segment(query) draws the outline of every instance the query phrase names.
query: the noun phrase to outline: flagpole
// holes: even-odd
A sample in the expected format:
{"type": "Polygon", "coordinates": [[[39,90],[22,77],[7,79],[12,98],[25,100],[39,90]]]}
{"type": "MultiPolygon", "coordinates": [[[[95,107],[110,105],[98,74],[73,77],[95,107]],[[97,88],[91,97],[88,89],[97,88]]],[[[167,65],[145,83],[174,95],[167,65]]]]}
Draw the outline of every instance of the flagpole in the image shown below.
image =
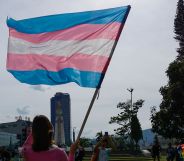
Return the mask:
{"type": "Polygon", "coordinates": [[[98,94],[99,90],[99,88],[96,88],[96,89],[93,96],[88,109],[87,111],[84,119],[81,127],[77,137],[77,140],[79,140],[82,133],[87,120],[93,105],[96,98],[98,94]]]}
{"type": "MultiPolygon", "coordinates": [[[[131,8],[131,7],[129,4],[127,12],[123,20],[121,21],[123,22],[119,29],[116,40],[113,46],[110,54],[109,59],[104,67],[103,71],[101,72],[104,73],[104,77],[105,75],[105,74],[109,65],[110,61],[111,60],[115,49],[117,44],[123,28],[126,21],[128,15],[131,8]]],[[[93,105],[96,98],[98,94],[100,87],[98,89],[97,87],[95,91],[92,99],[88,109],[87,111],[81,127],[77,137],[77,140],[79,140],[82,133],[87,120],[93,105]]],[[[103,76],[101,79],[101,84],[104,78],[103,76]]]]}

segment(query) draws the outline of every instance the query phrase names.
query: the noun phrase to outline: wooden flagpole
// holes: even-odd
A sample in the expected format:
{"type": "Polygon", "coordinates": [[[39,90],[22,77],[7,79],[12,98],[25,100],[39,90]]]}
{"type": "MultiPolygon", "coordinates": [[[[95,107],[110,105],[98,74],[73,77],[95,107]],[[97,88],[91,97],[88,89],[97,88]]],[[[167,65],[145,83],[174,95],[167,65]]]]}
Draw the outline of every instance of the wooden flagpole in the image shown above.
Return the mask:
{"type": "MultiPolygon", "coordinates": [[[[127,12],[125,16],[122,21],[123,22],[125,22],[123,23],[122,23],[119,29],[116,40],[113,46],[110,54],[109,59],[104,67],[103,72],[101,73],[106,73],[108,67],[113,55],[115,49],[117,44],[123,28],[124,24],[125,23],[128,15],[131,8],[131,7],[129,4],[127,12]]],[[[77,137],[77,140],[79,140],[82,133],[87,120],[93,105],[96,98],[98,94],[100,88],[96,88],[96,89],[92,98],[91,102],[87,111],[81,127],[77,137]]],[[[103,80],[103,79],[102,77],[101,84],[103,80]]],[[[104,75],[105,77],[105,74],[104,75]]]]}
{"type": "Polygon", "coordinates": [[[91,110],[95,100],[98,94],[99,90],[97,87],[95,91],[92,99],[88,109],[87,111],[84,119],[81,127],[77,137],[77,140],[79,140],[85,125],[91,110]]]}

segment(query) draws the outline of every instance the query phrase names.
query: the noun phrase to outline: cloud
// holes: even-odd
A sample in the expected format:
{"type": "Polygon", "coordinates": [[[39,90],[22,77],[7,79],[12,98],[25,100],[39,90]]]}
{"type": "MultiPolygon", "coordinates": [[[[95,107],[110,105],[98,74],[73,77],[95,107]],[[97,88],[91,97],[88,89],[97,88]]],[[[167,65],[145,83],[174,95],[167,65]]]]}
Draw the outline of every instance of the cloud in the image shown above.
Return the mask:
{"type": "Polygon", "coordinates": [[[30,112],[29,108],[31,108],[29,106],[25,106],[21,108],[17,108],[16,110],[19,115],[28,115],[30,112]]]}
{"type": "Polygon", "coordinates": [[[11,119],[13,117],[10,115],[6,115],[7,120],[8,119],[11,119]]]}
{"type": "MultiPolygon", "coordinates": [[[[87,129],[83,131],[82,136],[83,138],[83,136],[91,138],[92,137],[94,137],[94,129],[87,129]]],[[[77,134],[78,136],[78,133],[77,134]]],[[[76,137],[77,137],[77,136],[76,135],[76,137]]]]}
{"type": "Polygon", "coordinates": [[[35,90],[43,92],[49,89],[49,87],[45,87],[42,85],[32,85],[29,87],[35,90]]]}
{"type": "Polygon", "coordinates": [[[5,115],[1,113],[0,116],[0,123],[4,123],[8,122],[15,121],[14,116],[15,115],[10,114],[12,115],[9,114],[5,115]]]}

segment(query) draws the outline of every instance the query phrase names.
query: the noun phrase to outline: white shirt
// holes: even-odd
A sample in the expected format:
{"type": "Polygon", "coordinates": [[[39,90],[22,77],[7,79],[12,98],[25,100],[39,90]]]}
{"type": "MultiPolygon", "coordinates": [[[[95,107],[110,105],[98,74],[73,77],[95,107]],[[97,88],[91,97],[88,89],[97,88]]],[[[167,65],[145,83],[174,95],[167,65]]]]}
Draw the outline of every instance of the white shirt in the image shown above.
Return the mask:
{"type": "Polygon", "coordinates": [[[109,156],[108,158],[110,150],[111,149],[104,149],[100,148],[99,151],[98,161],[108,161],[108,160],[109,156]]]}

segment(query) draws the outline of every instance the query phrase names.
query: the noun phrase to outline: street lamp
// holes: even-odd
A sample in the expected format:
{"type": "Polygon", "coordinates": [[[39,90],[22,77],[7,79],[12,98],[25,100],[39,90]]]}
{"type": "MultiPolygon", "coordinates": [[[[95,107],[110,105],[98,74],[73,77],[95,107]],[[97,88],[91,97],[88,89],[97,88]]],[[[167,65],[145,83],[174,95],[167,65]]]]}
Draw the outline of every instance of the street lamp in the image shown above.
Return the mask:
{"type": "Polygon", "coordinates": [[[75,131],[76,127],[73,127],[73,142],[75,142],[75,131]]]}
{"type": "Polygon", "coordinates": [[[132,98],[132,94],[134,89],[132,88],[128,89],[127,89],[131,94],[131,113],[132,111],[132,105],[133,107],[132,98]]]}
{"type": "MultiPolygon", "coordinates": [[[[134,89],[132,88],[128,89],[127,87],[127,89],[131,94],[131,112],[129,118],[130,116],[129,120],[130,118],[130,123],[131,125],[132,114],[133,108],[132,110],[133,106],[132,108],[133,105],[132,100],[132,94],[134,89]]],[[[133,140],[131,136],[130,139],[130,143],[133,143],[133,140]]],[[[130,126],[130,133],[131,135],[131,130],[132,130],[130,126]]]]}

